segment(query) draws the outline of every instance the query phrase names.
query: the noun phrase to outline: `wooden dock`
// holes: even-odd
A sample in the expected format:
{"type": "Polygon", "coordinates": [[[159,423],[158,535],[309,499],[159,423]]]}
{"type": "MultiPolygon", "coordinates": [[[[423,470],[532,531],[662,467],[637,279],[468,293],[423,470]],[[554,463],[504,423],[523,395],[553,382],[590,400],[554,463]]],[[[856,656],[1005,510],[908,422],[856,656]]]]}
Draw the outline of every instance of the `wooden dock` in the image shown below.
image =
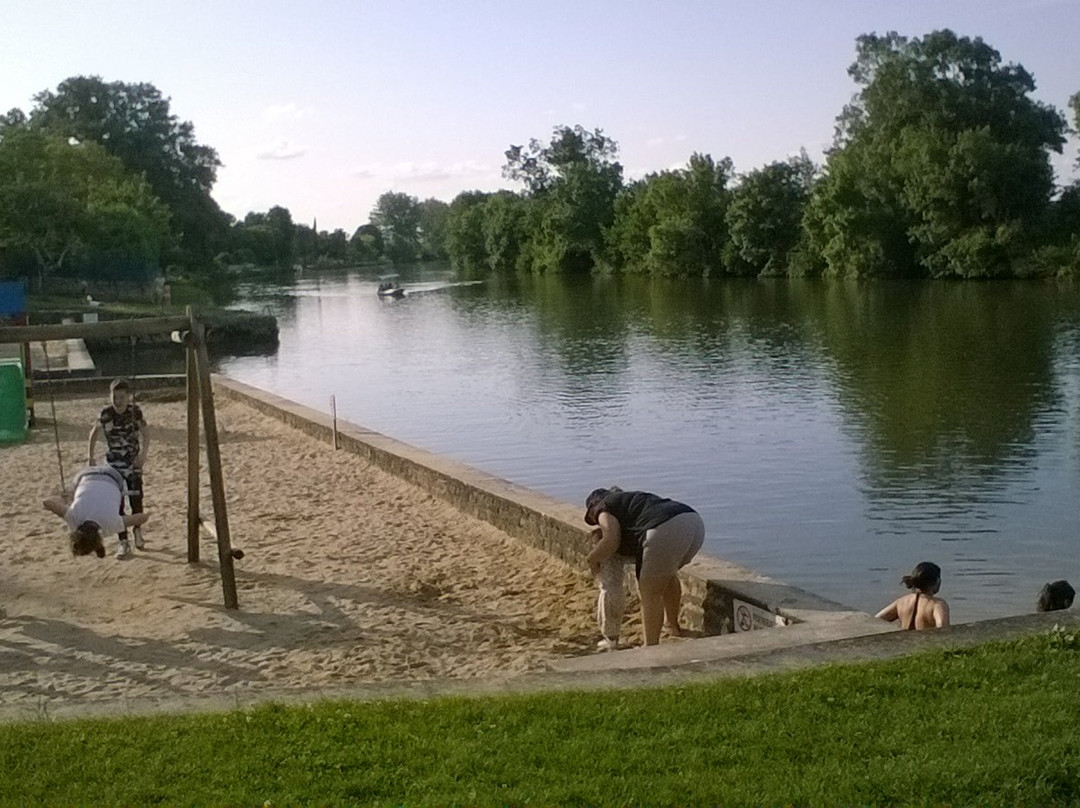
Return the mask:
{"type": "MultiPolygon", "coordinates": [[[[97,368],[86,347],[84,340],[77,338],[56,339],[30,343],[30,354],[31,366],[34,378],[43,379],[76,378],[97,375],[97,368]]],[[[21,344],[0,343],[0,358],[22,358],[21,344]]]]}

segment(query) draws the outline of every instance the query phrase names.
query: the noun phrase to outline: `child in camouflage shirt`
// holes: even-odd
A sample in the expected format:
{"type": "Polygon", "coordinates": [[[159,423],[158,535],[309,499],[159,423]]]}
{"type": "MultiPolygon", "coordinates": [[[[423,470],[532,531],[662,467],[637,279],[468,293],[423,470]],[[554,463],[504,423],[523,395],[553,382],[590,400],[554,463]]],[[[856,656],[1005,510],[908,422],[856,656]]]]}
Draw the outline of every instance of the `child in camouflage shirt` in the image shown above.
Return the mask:
{"type": "MultiPolygon", "coordinates": [[[[93,466],[95,444],[99,434],[103,432],[107,444],[106,463],[122,475],[126,483],[131,512],[135,514],[142,513],[144,495],[142,473],[150,441],[149,430],[140,407],[132,401],[128,382],[122,379],[115,379],[110,385],[110,404],[101,410],[98,420],[90,432],[88,450],[88,464],[93,466]]],[[[116,556],[119,560],[129,557],[132,553],[127,530],[119,534],[119,544],[116,556]]],[[[135,547],[140,550],[144,549],[144,542],[140,527],[133,527],[135,547]]],[[[119,508],[122,516],[125,512],[123,497],[119,508]]]]}

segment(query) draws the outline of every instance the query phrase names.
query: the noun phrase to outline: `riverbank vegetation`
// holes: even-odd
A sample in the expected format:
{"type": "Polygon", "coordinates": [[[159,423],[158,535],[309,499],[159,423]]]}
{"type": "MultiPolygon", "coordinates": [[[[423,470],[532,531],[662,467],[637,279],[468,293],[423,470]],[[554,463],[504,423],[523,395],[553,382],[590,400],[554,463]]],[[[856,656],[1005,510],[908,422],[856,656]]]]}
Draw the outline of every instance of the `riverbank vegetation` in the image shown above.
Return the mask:
{"type": "MultiPolygon", "coordinates": [[[[446,249],[454,262],[469,271],[605,271],[670,276],[821,276],[837,278],[987,278],[1074,275],[1080,272],[1080,183],[1056,189],[1049,154],[1062,150],[1068,126],[1062,113],[1031,98],[1035,81],[1020,65],[1006,64],[988,44],[941,30],[918,40],[893,34],[860,36],[850,74],[860,90],[838,118],[835,140],[823,166],[815,166],[805,154],[737,176],[730,159],[695,153],[683,169],[658,172],[624,185],[614,142],[598,131],[558,126],[550,142],[509,149],[504,175],[524,183],[522,193],[463,194],[452,202],[446,249]]],[[[1080,96],[1071,101],[1080,128],[1080,96]]]]}
{"type": "Polygon", "coordinates": [[[215,804],[989,804],[1071,804],[1080,799],[1080,768],[1074,719],[1080,706],[1080,639],[1073,628],[964,650],[939,651],[886,662],[828,667],[796,673],[654,689],[365,703],[323,702],[308,706],[269,706],[218,714],[11,724],[0,728],[0,802],[16,804],[144,804],[153,802],[215,804]]]}
{"type": "MultiPolygon", "coordinates": [[[[857,92],[838,116],[834,143],[820,166],[804,154],[738,173],[730,158],[695,153],[684,166],[628,181],[618,160],[618,143],[599,129],[558,125],[549,140],[509,146],[503,176],[519,184],[519,191],[463,191],[448,203],[388,190],[353,233],[294,222],[288,207],[278,206],[237,219],[221,211],[211,195],[220,161],[215,150],[196,140],[192,123],[179,121],[157,87],[78,76],[38,94],[30,113],[15,109],[0,117],[0,279],[26,277],[39,292],[51,283],[123,283],[147,293],[163,277],[224,296],[237,277],[290,276],[298,267],[374,265],[447,258],[472,277],[498,273],[621,273],[657,276],[786,276],[848,278],[979,278],[1075,276],[1080,273],[1080,182],[1056,186],[1049,154],[1061,152],[1069,129],[1065,113],[1034,99],[1035,78],[983,41],[940,30],[915,39],[893,34],[860,36],[850,71],[857,92]]],[[[1079,92],[1069,102],[1074,123],[1080,128],[1079,92]]]]}

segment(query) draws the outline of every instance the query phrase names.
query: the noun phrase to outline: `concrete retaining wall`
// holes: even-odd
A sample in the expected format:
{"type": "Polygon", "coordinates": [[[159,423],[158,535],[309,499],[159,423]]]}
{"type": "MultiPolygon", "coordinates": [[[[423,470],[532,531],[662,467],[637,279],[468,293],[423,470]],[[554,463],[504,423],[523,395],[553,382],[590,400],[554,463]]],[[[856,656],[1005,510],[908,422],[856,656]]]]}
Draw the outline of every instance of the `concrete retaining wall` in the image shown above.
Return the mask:
{"type": "MultiPolygon", "coordinates": [[[[589,547],[589,530],[582,520],[583,506],[563,502],[470,467],[409,445],[340,419],[337,426],[339,449],[362,456],[380,468],[415,485],[473,515],[579,569],[584,568],[589,547]]],[[[736,631],[736,601],[778,616],[777,625],[801,622],[843,623],[857,634],[879,629],[885,625],[865,614],[721,560],[702,554],[683,570],[684,616],[692,629],[711,635],[736,631]]],[[[330,445],[333,440],[332,416],[217,374],[212,378],[216,396],[237,400],[330,445]]]]}

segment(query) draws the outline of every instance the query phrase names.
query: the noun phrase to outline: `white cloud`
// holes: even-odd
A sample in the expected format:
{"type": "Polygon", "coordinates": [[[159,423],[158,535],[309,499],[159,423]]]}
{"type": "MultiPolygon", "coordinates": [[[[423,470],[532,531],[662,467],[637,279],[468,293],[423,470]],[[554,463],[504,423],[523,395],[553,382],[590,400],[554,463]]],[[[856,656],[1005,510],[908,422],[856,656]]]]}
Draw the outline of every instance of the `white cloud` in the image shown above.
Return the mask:
{"type": "Polygon", "coordinates": [[[297,120],[307,116],[311,112],[311,108],[302,108],[292,103],[272,105],[263,110],[262,117],[267,121],[290,120],[297,120]]]}
{"type": "Polygon", "coordinates": [[[680,143],[686,140],[686,136],[681,134],[672,136],[664,137],[664,136],[648,138],[646,141],[646,145],[650,147],[655,147],[671,143],[680,143]]]}
{"type": "Polygon", "coordinates": [[[425,162],[413,162],[409,161],[392,164],[375,163],[358,167],[351,172],[352,176],[364,179],[377,179],[401,182],[422,182],[435,181],[490,174],[491,168],[470,160],[444,164],[431,161],[425,162]]]}
{"type": "Polygon", "coordinates": [[[262,160],[285,160],[294,159],[302,156],[308,152],[306,148],[294,143],[290,140],[286,138],[281,138],[270,144],[258,151],[256,156],[262,160]]]}

